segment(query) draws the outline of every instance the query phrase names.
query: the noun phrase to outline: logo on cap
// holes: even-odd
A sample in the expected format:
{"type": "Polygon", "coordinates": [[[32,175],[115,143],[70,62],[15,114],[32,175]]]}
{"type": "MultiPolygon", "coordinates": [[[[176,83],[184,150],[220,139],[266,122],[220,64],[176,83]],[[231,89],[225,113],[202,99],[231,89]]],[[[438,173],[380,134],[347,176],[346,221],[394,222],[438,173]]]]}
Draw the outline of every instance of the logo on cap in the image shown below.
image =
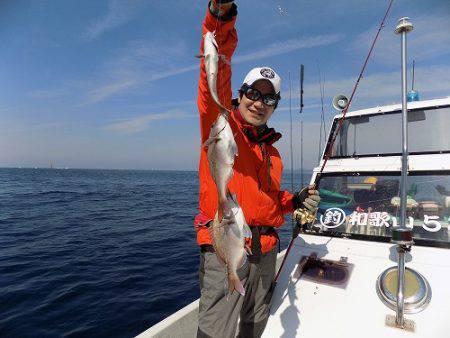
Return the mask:
{"type": "Polygon", "coordinates": [[[264,77],[269,79],[273,79],[275,76],[275,75],[274,71],[268,68],[263,68],[260,70],[260,74],[264,77]]]}

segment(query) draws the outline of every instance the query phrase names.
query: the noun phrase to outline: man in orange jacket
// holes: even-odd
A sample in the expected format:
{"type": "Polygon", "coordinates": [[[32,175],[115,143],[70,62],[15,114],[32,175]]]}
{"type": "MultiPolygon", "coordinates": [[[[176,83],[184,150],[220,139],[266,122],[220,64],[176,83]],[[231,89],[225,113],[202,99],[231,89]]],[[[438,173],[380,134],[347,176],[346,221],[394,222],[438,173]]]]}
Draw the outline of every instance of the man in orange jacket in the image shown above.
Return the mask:
{"type": "MultiPolygon", "coordinates": [[[[278,237],[275,229],[284,223],[284,215],[302,206],[315,213],[320,199],[316,190],[306,188],[295,194],[280,190],[283,166],[279,151],[272,145],[282,136],[266,124],[273,113],[280,99],[281,80],[274,70],[268,67],[254,68],[247,74],[239,91],[239,96],[232,108],[231,77],[231,64],[220,59],[217,83],[218,97],[226,107],[232,109],[229,120],[230,125],[234,133],[239,155],[235,159],[233,176],[228,185],[229,191],[235,194],[238,202],[252,231],[252,253],[247,262],[237,271],[246,291],[244,297],[235,292],[226,298],[224,285],[225,277],[224,268],[219,262],[214,251],[208,227],[218,209],[217,189],[210,173],[206,149],[202,146],[199,167],[200,190],[199,195],[199,212],[195,219],[198,243],[201,251],[199,272],[201,293],[199,309],[198,337],[235,337],[238,318],[240,318],[239,337],[260,337],[267,322],[269,311],[270,292],[274,279],[278,237]]],[[[214,0],[209,3],[201,33],[215,32],[219,53],[230,62],[237,44],[237,33],[235,27],[237,8],[233,1],[221,0],[214,0]]],[[[211,126],[217,117],[220,110],[209,92],[205,65],[202,59],[197,100],[200,117],[201,140],[203,145],[208,138],[211,126]]],[[[204,54],[202,40],[200,54],[204,54]]]]}

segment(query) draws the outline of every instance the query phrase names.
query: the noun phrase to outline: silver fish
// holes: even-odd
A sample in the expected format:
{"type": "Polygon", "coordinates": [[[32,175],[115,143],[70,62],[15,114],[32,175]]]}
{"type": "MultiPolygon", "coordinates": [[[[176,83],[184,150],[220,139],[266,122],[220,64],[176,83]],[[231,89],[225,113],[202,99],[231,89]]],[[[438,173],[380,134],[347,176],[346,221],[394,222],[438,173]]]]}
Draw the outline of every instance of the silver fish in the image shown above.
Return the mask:
{"type": "Polygon", "coordinates": [[[205,144],[207,148],[207,158],[208,158],[211,175],[216,185],[218,193],[218,204],[219,219],[230,212],[229,202],[227,204],[227,186],[233,174],[233,167],[235,158],[238,154],[237,144],[236,144],[232,130],[228,121],[228,115],[226,112],[222,111],[212,126],[209,137],[205,144]]]}
{"type": "Polygon", "coordinates": [[[231,213],[223,217],[220,222],[217,212],[210,230],[213,240],[213,245],[220,261],[225,264],[227,277],[226,282],[226,291],[229,295],[235,290],[244,296],[245,290],[237,274],[237,269],[244,265],[246,260],[245,238],[251,238],[251,231],[245,220],[244,214],[237,201],[235,195],[227,194],[227,200],[231,213]]]}
{"type": "Polygon", "coordinates": [[[218,106],[224,110],[228,111],[228,109],[222,105],[218,97],[217,90],[217,77],[219,68],[218,59],[227,60],[223,55],[219,55],[218,50],[218,46],[213,32],[207,32],[204,36],[204,60],[207,76],[208,85],[210,92],[211,96],[218,106]]]}

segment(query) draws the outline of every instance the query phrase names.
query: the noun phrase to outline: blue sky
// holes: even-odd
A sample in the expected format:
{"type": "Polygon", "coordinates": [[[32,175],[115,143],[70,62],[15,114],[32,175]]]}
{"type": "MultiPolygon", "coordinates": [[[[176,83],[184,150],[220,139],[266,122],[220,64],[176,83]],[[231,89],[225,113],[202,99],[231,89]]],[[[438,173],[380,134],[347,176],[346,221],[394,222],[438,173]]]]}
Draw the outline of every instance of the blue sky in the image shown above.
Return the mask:
{"type": "MultiPolygon", "coordinates": [[[[192,0],[102,1],[0,1],[0,166],[48,167],[51,161],[56,167],[86,168],[197,169],[200,141],[195,100],[199,61],[193,56],[198,53],[201,24],[207,1],[192,0]]],[[[292,103],[294,119],[294,152],[295,168],[299,167],[298,67],[301,62],[306,66],[305,83],[304,135],[305,167],[312,168],[317,160],[320,120],[319,64],[324,82],[327,129],[334,112],[330,105],[331,99],[337,92],[349,95],[389,1],[371,0],[307,1],[243,0],[237,3],[240,9],[237,24],[239,42],[233,63],[233,91],[238,89],[244,76],[252,67],[266,65],[273,67],[282,76],[282,102],[269,123],[285,135],[278,143],[287,168],[289,164],[289,71],[292,79],[292,103]]],[[[400,102],[400,40],[393,32],[397,19],[403,16],[410,16],[416,28],[409,36],[409,59],[416,59],[416,85],[423,99],[450,96],[450,0],[397,0],[375,49],[353,104],[353,109],[400,102]]]]}

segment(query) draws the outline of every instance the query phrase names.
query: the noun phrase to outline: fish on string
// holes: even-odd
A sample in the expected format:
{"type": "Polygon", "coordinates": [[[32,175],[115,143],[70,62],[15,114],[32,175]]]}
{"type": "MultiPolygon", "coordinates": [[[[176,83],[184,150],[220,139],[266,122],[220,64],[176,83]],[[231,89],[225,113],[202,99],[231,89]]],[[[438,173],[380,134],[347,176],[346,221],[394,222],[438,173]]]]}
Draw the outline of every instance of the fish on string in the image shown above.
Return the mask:
{"type": "Polygon", "coordinates": [[[217,212],[215,218],[209,229],[213,238],[213,245],[219,261],[225,265],[227,278],[226,277],[224,286],[227,297],[235,290],[242,295],[245,295],[245,290],[244,288],[245,280],[241,281],[237,274],[237,270],[245,264],[246,260],[246,256],[250,253],[246,247],[244,239],[252,237],[251,230],[247,224],[242,210],[237,201],[236,196],[228,193],[227,198],[231,211],[230,215],[226,215],[219,221],[217,212]]]}
{"type": "Polygon", "coordinates": [[[229,110],[220,102],[217,91],[217,79],[219,68],[218,45],[212,32],[207,32],[204,37],[204,60],[209,90],[213,99],[219,107],[220,111],[216,121],[212,124],[209,136],[204,145],[208,149],[207,154],[211,175],[215,183],[218,191],[218,207],[219,219],[230,212],[230,208],[227,201],[227,186],[233,175],[233,168],[235,157],[238,153],[237,147],[231,127],[228,121],[229,115],[229,110]]]}
{"type": "Polygon", "coordinates": [[[207,156],[211,175],[216,185],[218,196],[218,208],[210,229],[213,245],[218,258],[225,266],[226,277],[224,286],[227,296],[235,290],[241,294],[245,295],[244,281],[240,281],[236,271],[246,262],[246,255],[251,251],[246,247],[245,238],[251,238],[251,231],[247,224],[242,210],[235,195],[230,193],[228,189],[228,184],[232,177],[235,158],[238,154],[238,150],[232,130],[228,120],[230,112],[220,101],[217,90],[217,79],[219,68],[219,58],[218,46],[213,32],[207,32],[204,37],[204,58],[208,87],[212,98],[218,106],[220,111],[216,120],[211,127],[209,137],[204,144],[207,149],[207,156]]]}

